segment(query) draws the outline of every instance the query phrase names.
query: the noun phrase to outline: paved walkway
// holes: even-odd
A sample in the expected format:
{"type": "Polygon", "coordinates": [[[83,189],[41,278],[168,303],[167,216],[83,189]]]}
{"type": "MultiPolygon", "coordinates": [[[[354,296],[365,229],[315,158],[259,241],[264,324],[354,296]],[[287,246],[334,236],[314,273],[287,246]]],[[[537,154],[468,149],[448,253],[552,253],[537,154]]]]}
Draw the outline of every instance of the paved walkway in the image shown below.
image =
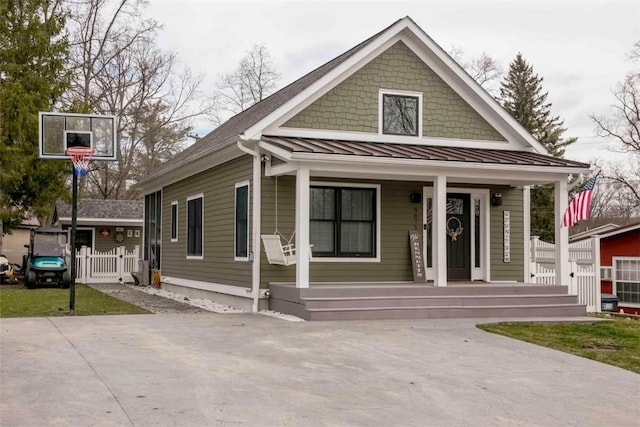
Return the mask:
{"type": "Polygon", "coordinates": [[[617,368],[480,331],[473,320],[427,320],[328,322],[293,322],[252,314],[180,314],[12,319],[0,319],[0,426],[114,426],[577,426],[636,425],[640,398],[640,375],[617,368]]]}

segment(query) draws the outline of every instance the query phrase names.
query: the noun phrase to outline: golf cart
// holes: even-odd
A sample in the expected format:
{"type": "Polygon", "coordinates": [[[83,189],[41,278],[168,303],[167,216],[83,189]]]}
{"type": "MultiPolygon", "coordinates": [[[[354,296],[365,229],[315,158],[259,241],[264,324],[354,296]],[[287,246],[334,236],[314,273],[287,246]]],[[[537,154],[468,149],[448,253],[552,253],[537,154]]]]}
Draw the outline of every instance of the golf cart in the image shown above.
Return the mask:
{"type": "Polygon", "coordinates": [[[23,273],[25,286],[30,289],[40,285],[56,285],[67,289],[71,284],[71,277],[70,270],[67,263],[67,233],[65,230],[52,228],[39,228],[31,231],[30,241],[30,245],[25,245],[28,249],[28,253],[23,260],[23,273]]]}

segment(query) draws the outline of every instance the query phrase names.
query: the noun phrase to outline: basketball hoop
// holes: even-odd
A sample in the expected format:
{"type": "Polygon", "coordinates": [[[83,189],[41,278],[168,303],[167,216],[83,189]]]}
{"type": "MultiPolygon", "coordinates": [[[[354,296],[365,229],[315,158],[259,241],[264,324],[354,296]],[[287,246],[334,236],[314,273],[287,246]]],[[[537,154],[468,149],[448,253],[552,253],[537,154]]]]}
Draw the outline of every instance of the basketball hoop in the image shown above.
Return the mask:
{"type": "Polygon", "coordinates": [[[74,172],[76,176],[81,177],[85,176],[87,172],[89,163],[94,156],[95,150],[91,148],[78,146],[80,147],[71,147],[67,148],[66,153],[71,159],[74,167],[74,172]]]}

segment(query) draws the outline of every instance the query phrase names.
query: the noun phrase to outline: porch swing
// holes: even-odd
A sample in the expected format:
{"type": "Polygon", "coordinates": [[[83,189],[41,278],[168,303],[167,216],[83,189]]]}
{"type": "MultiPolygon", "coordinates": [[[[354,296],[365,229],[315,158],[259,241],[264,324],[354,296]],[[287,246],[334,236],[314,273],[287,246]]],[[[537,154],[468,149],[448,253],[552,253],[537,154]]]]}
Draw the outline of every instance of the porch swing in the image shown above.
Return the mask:
{"type": "MultiPolygon", "coordinates": [[[[295,265],[297,261],[295,242],[295,229],[288,239],[283,235],[280,232],[278,228],[278,178],[276,175],[275,180],[275,230],[273,234],[261,235],[261,237],[267,258],[269,264],[282,265],[286,266],[295,265]],[[286,240],[286,244],[282,245],[282,239],[286,240]]],[[[309,259],[312,259],[311,247],[314,245],[309,245],[309,259]]]]}

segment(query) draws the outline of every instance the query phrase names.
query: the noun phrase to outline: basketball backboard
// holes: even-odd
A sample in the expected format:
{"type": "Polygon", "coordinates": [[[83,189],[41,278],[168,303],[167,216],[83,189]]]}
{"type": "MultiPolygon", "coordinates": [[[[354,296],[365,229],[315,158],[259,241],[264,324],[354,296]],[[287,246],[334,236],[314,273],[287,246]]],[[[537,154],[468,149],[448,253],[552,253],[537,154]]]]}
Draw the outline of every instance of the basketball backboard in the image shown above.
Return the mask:
{"type": "Polygon", "coordinates": [[[39,112],[39,157],[43,159],[71,159],[66,153],[67,148],[81,146],[93,148],[95,152],[92,160],[111,161],[117,160],[116,142],[116,116],[103,115],[83,114],[49,112],[39,112]]]}

